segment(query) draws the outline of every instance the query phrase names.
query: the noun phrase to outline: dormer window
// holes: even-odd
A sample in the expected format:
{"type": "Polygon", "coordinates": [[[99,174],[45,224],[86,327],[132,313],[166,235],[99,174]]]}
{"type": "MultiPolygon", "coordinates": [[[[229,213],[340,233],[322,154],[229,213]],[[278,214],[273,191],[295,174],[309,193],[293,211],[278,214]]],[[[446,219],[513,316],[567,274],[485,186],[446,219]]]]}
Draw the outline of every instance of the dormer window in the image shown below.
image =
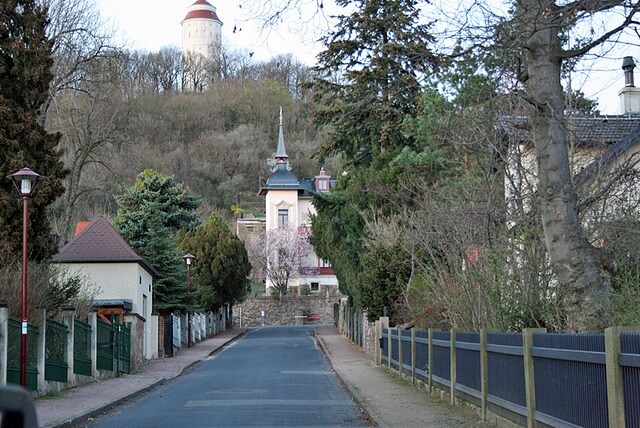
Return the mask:
{"type": "Polygon", "coordinates": [[[320,179],[316,181],[317,183],[317,190],[322,191],[328,191],[328,180],[322,179],[320,179]]]}

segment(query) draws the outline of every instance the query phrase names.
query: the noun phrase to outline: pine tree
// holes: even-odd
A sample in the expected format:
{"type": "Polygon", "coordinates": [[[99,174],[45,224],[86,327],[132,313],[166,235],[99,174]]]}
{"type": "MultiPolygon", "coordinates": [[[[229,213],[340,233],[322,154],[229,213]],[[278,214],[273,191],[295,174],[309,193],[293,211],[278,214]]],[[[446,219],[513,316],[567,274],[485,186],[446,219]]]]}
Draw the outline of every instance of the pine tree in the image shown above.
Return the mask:
{"type": "MultiPolygon", "coordinates": [[[[49,96],[49,86],[52,79],[52,41],[47,38],[45,31],[47,24],[46,10],[33,0],[0,0],[0,176],[5,177],[24,167],[28,167],[46,177],[30,205],[29,249],[31,260],[42,260],[50,257],[55,250],[55,244],[51,237],[46,208],[64,191],[62,180],[67,173],[61,160],[61,152],[58,147],[59,135],[47,133],[44,128],[41,108],[49,96]]],[[[20,200],[12,183],[3,179],[0,186],[0,243],[4,256],[21,253],[22,216],[20,200]]]]}
{"type": "Polygon", "coordinates": [[[332,133],[322,151],[322,155],[342,154],[347,163],[354,165],[368,165],[377,154],[390,149],[396,149],[413,144],[401,131],[402,123],[406,115],[414,115],[421,92],[420,78],[424,77],[434,63],[434,58],[428,46],[433,39],[429,32],[429,26],[420,22],[416,0],[337,0],[337,5],[356,9],[351,15],[340,16],[336,29],[325,38],[326,49],[318,56],[318,66],[314,69],[318,76],[311,85],[315,91],[314,98],[320,105],[315,117],[318,123],[332,125],[332,133]]]}
{"type": "Polygon", "coordinates": [[[186,309],[188,298],[186,279],[184,274],[183,261],[177,247],[177,234],[180,229],[191,230],[199,223],[199,218],[195,210],[200,206],[200,198],[188,195],[185,188],[170,177],[154,170],[146,170],[139,174],[134,185],[116,200],[118,204],[118,213],[113,225],[134,250],[152,264],[160,274],[154,281],[154,310],[166,312],[178,309],[186,309]]]}

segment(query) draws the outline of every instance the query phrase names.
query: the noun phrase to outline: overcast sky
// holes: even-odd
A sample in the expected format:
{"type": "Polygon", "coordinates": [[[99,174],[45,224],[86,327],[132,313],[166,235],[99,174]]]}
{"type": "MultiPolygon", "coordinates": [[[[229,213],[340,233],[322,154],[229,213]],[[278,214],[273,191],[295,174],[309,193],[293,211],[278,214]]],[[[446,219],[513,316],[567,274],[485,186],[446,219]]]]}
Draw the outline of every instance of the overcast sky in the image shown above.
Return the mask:
{"type": "MultiPolygon", "coordinates": [[[[217,8],[217,14],[223,23],[222,32],[223,41],[232,48],[245,49],[254,53],[254,58],[261,61],[267,60],[278,54],[291,53],[299,60],[309,65],[313,65],[317,54],[322,48],[316,41],[322,33],[322,23],[315,22],[308,24],[297,22],[295,16],[290,15],[286,21],[299,27],[293,32],[283,25],[268,32],[259,32],[259,23],[245,22],[240,5],[242,0],[209,0],[211,4],[217,8]],[[299,31],[300,27],[308,29],[304,34],[299,31]]],[[[180,23],[185,16],[188,8],[195,0],[96,0],[103,18],[111,21],[126,39],[130,48],[157,51],[161,47],[171,45],[181,47],[181,28],[180,23]]],[[[576,74],[573,84],[574,89],[582,89],[588,97],[598,99],[601,112],[607,114],[619,114],[619,104],[617,92],[624,84],[624,77],[621,68],[622,56],[627,55],[633,56],[636,52],[621,52],[607,63],[601,63],[589,71],[589,78],[576,74]]],[[[636,81],[640,83],[640,76],[636,69],[636,81]]]]}
{"type": "MultiPolygon", "coordinates": [[[[181,22],[186,15],[188,7],[196,0],[97,0],[101,15],[116,26],[129,43],[127,47],[152,51],[168,45],[181,46],[181,22]]],[[[239,0],[208,0],[217,10],[217,15],[223,23],[222,32],[223,41],[233,48],[244,49],[254,53],[256,60],[267,60],[278,54],[285,53],[292,53],[301,61],[310,65],[315,64],[315,57],[321,48],[320,44],[314,42],[320,34],[311,27],[306,34],[292,33],[285,26],[266,32],[260,32],[258,22],[245,22],[239,0]]]]}

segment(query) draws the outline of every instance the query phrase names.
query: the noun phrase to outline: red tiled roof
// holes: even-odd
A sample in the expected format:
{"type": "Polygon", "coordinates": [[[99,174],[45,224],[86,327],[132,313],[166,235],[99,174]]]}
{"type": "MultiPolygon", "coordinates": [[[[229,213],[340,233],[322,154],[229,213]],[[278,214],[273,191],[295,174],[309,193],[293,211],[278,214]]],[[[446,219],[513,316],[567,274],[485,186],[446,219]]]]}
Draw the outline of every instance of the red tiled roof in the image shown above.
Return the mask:
{"type": "Polygon", "coordinates": [[[84,229],[62,248],[53,258],[53,262],[72,262],[76,263],[89,262],[107,263],[120,262],[135,262],[141,264],[147,271],[153,275],[157,275],[157,271],[145,260],[140,256],[130,247],[113,227],[105,217],[99,217],[87,225],[84,229]]]}
{"type": "Polygon", "coordinates": [[[210,19],[214,20],[219,21],[221,22],[216,13],[212,11],[208,10],[195,10],[187,13],[187,14],[183,21],[185,21],[191,19],[210,19]]]}
{"type": "Polygon", "coordinates": [[[189,11],[183,21],[191,19],[210,19],[218,21],[221,23],[221,21],[215,12],[209,9],[214,7],[207,1],[205,0],[198,0],[192,4],[189,9],[190,9],[194,6],[200,5],[206,7],[201,9],[197,8],[189,11]]]}

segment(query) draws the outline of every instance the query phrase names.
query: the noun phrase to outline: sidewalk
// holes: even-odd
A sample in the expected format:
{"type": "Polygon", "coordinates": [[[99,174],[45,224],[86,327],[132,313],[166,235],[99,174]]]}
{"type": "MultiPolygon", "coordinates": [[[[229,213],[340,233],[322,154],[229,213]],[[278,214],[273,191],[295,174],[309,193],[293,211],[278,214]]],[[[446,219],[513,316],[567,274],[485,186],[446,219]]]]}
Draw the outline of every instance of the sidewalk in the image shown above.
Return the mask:
{"type": "Polygon", "coordinates": [[[443,401],[429,395],[424,391],[419,390],[406,381],[380,367],[376,367],[374,362],[358,347],[353,344],[333,327],[324,326],[316,328],[316,336],[335,373],[363,408],[373,422],[381,427],[488,427],[493,425],[486,423],[482,423],[474,411],[467,408],[454,407],[443,401]]]}
{"type": "MultiPolygon", "coordinates": [[[[317,326],[315,330],[317,340],[337,376],[367,414],[374,425],[382,427],[487,427],[491,425],[481,423],[476,414],[468,409],[449,406],[446,402],[432,397],[382,368],[377,367],[363,351],[330,326],[317,326]]],[[[235,328],[196,344],[191,348],[183,348],[173,357],[150,361],[137,373],[91,383],[64,391],[54,397],[43,397],[35,401],[39,427],[71,427],[103,412],[160,384],[166,380],[179,376],[184,370],[204,359],[248,330],[235,328]]]]}

